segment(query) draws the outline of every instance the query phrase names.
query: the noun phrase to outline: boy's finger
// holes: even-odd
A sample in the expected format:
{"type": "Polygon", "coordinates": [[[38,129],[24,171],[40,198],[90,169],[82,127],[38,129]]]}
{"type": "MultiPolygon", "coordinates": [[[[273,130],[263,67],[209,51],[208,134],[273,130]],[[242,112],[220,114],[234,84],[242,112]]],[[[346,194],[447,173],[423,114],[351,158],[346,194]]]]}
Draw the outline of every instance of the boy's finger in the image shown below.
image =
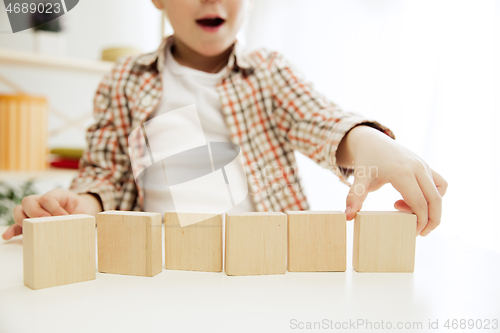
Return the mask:
{"type": "Polygon", "coordinates": [[[12,225],[3,233],[2,237],[4,240],[8,240],[15,236],[22,234],[22,227],[16,224],[13,225],[12,225]]]}
{"type": "Polygon", "coordinates": [[[448,184],[446,180],[439,174],[433,170],[431,169],[433,180],[437,189],[441,196],[444,196],[447,190],[448,184]]]}
{"type": "Polygon", "coordinates": [[[22,207],[24,212],[27,216],[31,218],[40,217],[47,217],[51,216],[51,214],[41,207],[41,206],[38,200],[42,196],[38,195],[34,195],[26,197],[25,197],[22,202],[22,207]]]}
{"type": "Polygon", "coordinates": [[[53,216],[65,215],[69,215],[67,211],[61,207],[60,202],[54,196],[50,195],[43,195],[39,200],[39,202],[42,208],[48,212],[53,216]]]}
{"type": "Polygon", "coordinates": [[[408,206],[404,200],[399,200],[395,202],[394,207],[396,209],[400,211],[402,211],[411,212],[411,208],[408,206]]]}
{"type": "Polygon", "coordinates": [[[356,177],[349,191],[346,201],[346,219],[351,220],[355,217],[356,213],[361,210],[363,203],[368,195],[373,179],[366,177],[356,177]]]}
{"type": "Polygon", "coordinates": [[[13,237],[13,225],[12,225],[2,234],[2,238],[5,240],[7,240],[13,237]]]}
{"type": "Polygon", "coordinates": [[[441,221],[442,207],[442,196],[438,191],[433,181],[430,177],[426,172],[421,172],[416,174],[417,180],[422,191],[428,203],[428,222],[426,226],[421,233],[422,236],[426,236],[439,225],[441,221]]]}
{"type": "Polygon", "coordinates": [[[417,215],[417,226],[416,235],[418,236],[428,223],[428,211],[427,202],[417,181],[415,177],[409,176],[400,176],[395,178],[391,183],[394,187],[402,196],[404,200],[408,205],[413,213],[417,215]]]}
{"type": "Polygon", "coordinates": [[[24,219],[28,218],[29,217],[25,214],[21,205],[17,205],[13,210],[13,217],[16,224],[22,226],[22,223],[24,219]]]}

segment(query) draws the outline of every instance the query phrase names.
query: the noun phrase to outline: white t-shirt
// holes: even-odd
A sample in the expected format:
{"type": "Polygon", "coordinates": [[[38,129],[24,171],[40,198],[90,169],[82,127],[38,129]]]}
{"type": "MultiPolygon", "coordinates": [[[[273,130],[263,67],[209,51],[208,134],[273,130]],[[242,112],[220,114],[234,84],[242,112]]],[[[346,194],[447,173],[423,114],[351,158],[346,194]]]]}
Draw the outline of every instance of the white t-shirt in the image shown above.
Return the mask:
{"type": "MultiPolygon", "coordinates": [[[[216,89],[217,84],[224,74],[224,70],[217,73],[208,73],[180,65],[174,58],[169,47],[167,47],[164,70],[162,76],[162,83],[164,91],[159,107],[149,116],[148,120],[164,113],[190,105],[195,104],[197,109],[203,131],[207,142],[230,142],[230,134],[223,117],[219,95],[216,89]]],[[[163,216],[163,212],[175,210],[174,204],[169,190],[146,189],[144,195],[144,210],[148,212],[160,212],[163,216]]],[[[246,212],[255,211],[250,192],[244,200],[232,208],[228,212],[246,212]]],[[[155,180],[147,177],[153,177],[146,168],[145,173],[146,183],[155,180]]],[[[182,132],[182,127],[177,129],[182,132]]],[[[191,167],[187,163],[186,168],[191,167]]]]}

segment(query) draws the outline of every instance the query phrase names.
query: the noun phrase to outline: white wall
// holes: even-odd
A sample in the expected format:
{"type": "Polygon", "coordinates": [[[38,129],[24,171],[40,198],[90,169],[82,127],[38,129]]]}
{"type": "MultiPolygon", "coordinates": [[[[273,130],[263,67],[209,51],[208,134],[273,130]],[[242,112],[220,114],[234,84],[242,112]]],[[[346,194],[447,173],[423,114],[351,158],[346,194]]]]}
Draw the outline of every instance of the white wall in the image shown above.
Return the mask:
{"type": "MultiPolygon", "coordinates": [[[[99,59],[103,48],[118,46],[131,46],[139,48],[144,52],[150,52],[155,50],[159,43],[161,31],[161,12],[156,9],[150,0],[81,0],[76,7],[61,18],[67,40],[67,56],[72,57],[90,59],[99,59]]],[[[33,51],[33,34],[31,30],[14,34],[5,32],[10,30],[6,15],[3,4],[0,8],[0,48],[4,48],[33,51]]]]}
{"type": "MultiPolygon", "coordinates": [[[[452,235],[480,246],[500,251],[500,220],[493,211],[500,202],[498,171],[500,167],[500,139],[496,129],[499,119],[499,103],[500,73],[498,64],[500,41],[500,1],[496,0],[334,0],[256,0],[247,35],[248,48],[266,47],[281,51],[306,74],[317,89],[346,110],[359,112],[390,127],[400,142],[421,156],[450,183],[445,197],[442,225],[435,231],[452,235]]],[[[299,166],[313,209],[344,209],[347,190],[336,178],[304,157],[299,166]]],[[[388,210],[400,196],[392,187],[386,186],[368,197],[363,209],[388,210]]]]}

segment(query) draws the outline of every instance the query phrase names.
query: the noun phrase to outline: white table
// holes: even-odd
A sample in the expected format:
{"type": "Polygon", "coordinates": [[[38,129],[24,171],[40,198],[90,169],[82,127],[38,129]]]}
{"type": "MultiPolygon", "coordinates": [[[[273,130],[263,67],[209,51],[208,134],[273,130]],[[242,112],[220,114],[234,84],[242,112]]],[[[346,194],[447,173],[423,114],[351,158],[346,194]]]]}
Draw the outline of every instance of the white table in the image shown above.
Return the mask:
{"type": "MultiPolygon", "coordinates": [[[[467,319],[494,320],[500,320],[500,254],[471,246],[436,232],[425,238],[418,237],[415,273],[383,274],[356,273],[351,267],[352,239],[352,223],[348,223],[348,272],[326,273],[288,273],[284,275],[229,277],[222,273],[165,271],[152,278],[97,273],[96,280],[34,291],[23,285],[22,237],[0,242],[0,332],[203,332],[281,332],[312,331],[298,328],[310,322],[330,325],[355,323],[359,320],[371,321],[373,327],[391,322],[394,332],[427,332],[429,321],[438,321],[440,331],[499,332],[500,328],[485,330],[470,329],[462,330],[445,329],[443,325],[449,319],[467,319]],[[422,323],[423,329],[395,330],[399,322],[422,323]]],[[[367,325],[359,325],[357,329],[324,329],[320,331],[365,332],[367,325]]],[[[0,227],[1,234],[6,227],[0,227]]]]}

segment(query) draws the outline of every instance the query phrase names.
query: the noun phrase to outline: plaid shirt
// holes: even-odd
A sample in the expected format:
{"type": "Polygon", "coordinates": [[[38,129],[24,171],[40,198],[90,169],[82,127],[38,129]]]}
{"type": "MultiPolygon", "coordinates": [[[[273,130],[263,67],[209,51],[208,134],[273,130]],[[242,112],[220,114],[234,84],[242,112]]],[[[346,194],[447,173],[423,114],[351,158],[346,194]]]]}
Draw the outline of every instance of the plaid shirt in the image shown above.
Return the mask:
{"type": "MultiPolygon", "coordinates": [[[[356,114],[342,111],[339,107],[314,90],[284,58],[281,54],[261,49],[246,55],[242,55],[239,44],[235,43],[222,79],[217,85],[225,121],[230,133],[231,141],[240,146],[242,150],[250,193],[257,211],[307,210],[309,207],[299,179],[294,150],[301,152],[322,166],[331,170],[346,184],[349,172],[336,165],[336,151],[341,140],[350,129],[359,124],[369,125],[382,131],[393,138],[392,132],[375,121],[367,120],[356,114]]],[[[175,38],[171,36],[164,39],[157,51],[147,54],[119,59],[110,73],[103,78],[97,90],[94,101],[95,123],[88,128],[86,136],[88,146],[79,164],[79,172],[70,185],[70,190],[79,193],[95,193],[101,200],[104,210],[144,210],[144,190],[135,183],[128,150],[128,135],[143,123],[159,104],[163,92],[168,95],[168,88],[164,92],[161,79],[165,58],[165,49],[173,44],[175,38]]]]}

